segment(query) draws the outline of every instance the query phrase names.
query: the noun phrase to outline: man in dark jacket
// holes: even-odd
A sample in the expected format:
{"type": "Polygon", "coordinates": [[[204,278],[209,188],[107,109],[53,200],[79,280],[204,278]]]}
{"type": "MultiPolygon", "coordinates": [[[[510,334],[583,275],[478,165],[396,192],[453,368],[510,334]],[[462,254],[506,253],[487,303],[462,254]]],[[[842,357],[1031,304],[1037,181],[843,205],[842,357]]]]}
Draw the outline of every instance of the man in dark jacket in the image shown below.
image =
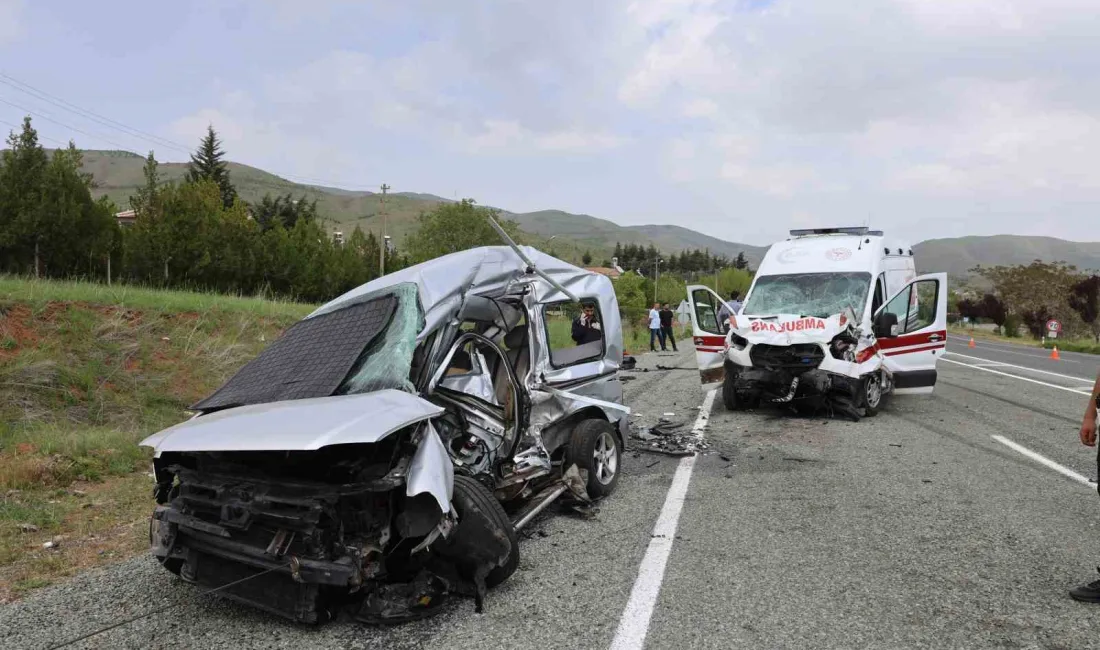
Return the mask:
{"type": "Polygon", "coordinates": [[[579,346],[590,342],[601,340],[602,336],[602,329],[595,311],[595,305],[591,303],[587,303],[582,306],[582,314],[575,318],[572,324],[572,338],[579,346]]]}
{"type": "Polygon", "coordinates": [[[668,303],[665,303],[659,312],[659,316],[662,330],[666,341],[671,341],[672,346],[674,351],[678,351],[673,325],[674,313],[670,308],[668,303]]]}
{"type": "MultiPolygon", "coordinates": [[[[1090,447],[1096,446],[1098,433],[1098,411],[1100,411],[1100,374],[1098,374],[1092,393],[1086,406],[1085,412],[1079,434],[1080,439],[1083,444],[1090,447]]],[[[1100,603],[1100,579],[1070,590],[1069,594],[1075,600],[1087,602],[1100,603]]],[[[1098,468],[1100,468],[1100,456],[1098,456],[1098,468]]]]}

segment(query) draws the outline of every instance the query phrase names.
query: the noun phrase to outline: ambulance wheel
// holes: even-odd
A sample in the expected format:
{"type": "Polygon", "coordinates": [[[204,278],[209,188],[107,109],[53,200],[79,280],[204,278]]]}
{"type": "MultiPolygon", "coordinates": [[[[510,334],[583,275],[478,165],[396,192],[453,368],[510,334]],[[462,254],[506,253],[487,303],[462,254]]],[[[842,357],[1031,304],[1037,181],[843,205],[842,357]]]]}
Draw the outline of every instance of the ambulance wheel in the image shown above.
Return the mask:
{"type": "Polygon", "coordinates": [[[867,417],[871,417],[876,415],[881,407],[883,398],[883,393],[880,373],[876,372],[865,376],[860,383],[860,404],[863,408],[867,417]]]}
{"type": "Polygon", "coordinates": [[[725,407],[729,411],[743,410],[745,407],[744,401],[734,388],[734,382],[732,374],[727,372],[723,381],[722,388],[722,396],[725,407]]]}

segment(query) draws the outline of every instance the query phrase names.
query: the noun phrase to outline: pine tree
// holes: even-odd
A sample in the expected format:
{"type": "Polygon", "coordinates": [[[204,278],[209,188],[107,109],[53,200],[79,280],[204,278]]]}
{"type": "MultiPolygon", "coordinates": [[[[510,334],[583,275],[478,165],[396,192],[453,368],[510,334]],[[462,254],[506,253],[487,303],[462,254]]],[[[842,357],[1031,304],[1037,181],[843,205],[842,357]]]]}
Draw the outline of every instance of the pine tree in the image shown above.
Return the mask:
{"type": "Polygon", "coordinates": [[[748,269],[748,263],[746,258],[743,252],[739,252],[734,263],[734,268],[741,269],[748,269]]]}
{"type": "Polygon", "coordinates": [[[190,184],[202,180],[212,180],[219,186],[224,208],[230,208],[237,196],[236,191],[230,180],[230,175],[227,164],[223,159],[224,153],[221,149],[221,144],[213,127],[209,124],[207,135],[203,138],[197,151],[191,157],[186,178],[190,184]]]}
{"type": "Polygon", "coordinates": [[[8,149],[3,152],[0,167],[0,264],[9,271],[22,271],[29,265],[37,276],[40,271],[40,250],[43,218],[49,217],[42,210],[45,177],[49,159],[38,141],[38,136],[29,116],[24,118],[21,131],[17,134],[13,132],[8,137],[8,149]]]}
{"type": "Polygon", "coordinates": [[[582,257],[582,262],[585,266],[589,266],[592,262],[592,256],[590,252],[586,250],[582,257]]]}

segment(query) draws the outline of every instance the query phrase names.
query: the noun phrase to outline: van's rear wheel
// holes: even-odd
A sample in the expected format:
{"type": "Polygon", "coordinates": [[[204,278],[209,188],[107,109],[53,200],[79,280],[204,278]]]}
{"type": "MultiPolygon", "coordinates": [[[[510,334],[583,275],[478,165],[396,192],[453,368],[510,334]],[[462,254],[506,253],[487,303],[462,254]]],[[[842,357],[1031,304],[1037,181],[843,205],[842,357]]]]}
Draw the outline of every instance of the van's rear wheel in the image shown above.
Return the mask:
{"type": "Polygon", "coordinates": [[[574,464],[587,472],[587,494],[594,499],[610,495],[614,490],[618,482],[621,465],[621,445],[612,425],[604,420],[596,419],[586,419],[577,424],[573,431],[568,450],[565,467],[574,464]]]}

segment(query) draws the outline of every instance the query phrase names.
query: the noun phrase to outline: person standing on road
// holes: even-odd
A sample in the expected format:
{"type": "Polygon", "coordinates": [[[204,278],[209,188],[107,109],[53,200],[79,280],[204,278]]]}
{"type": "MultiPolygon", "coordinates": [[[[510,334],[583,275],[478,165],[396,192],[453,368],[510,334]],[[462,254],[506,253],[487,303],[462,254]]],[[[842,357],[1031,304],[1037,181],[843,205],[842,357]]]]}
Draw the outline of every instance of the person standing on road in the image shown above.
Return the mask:
{"type": "Polygon", "coordinates": [[[673,324],[674,314],[668,303],[665,303],[659,313],[661,328],[666,342],[671,342],[673,351],[678,351],[675,333],[673,329],[673,324]]]}
{"type": "MultiPolygon", "coordinates": [[[[1098,408],[1100,410],[1100,373],[1098,374],[1096,382],[1086,408],[1079,434],[1081,442],[1087,446],[1092,447],[1097,445],[1098,408]]],[[[1100,580],[1096,580],[1088,584],[1080,586],[1070,590],[1069,595],[1075,600],[1087,602],[1100,603],[1100,580]]],[[[1097,458],[1098,470],[1100,470],[1100,453],[1097,458]]],[[[1100,483],[1097,488],[1100,490],[1100,483]]]]}
{"type": "Polygon", "coordinates": [[[718,312],[718,320],[723,332],[728,331],[729,327],[728,319],[732,315],[739,314],[743,304],[739,300],[740,292],[735,290],[730,293],[730,299],[728,303],[724,301],[718,312]]]}
{"type": "Polygon", "coordinates": [[[660,314],[659,313],[660,304],[655,302],[648,315],[649,322],[650,338],[650,343],[651,351],[656,352],[655,341],[660,341],[662,351],[666,349],[664,334],[661,328],[660,314]]]}

